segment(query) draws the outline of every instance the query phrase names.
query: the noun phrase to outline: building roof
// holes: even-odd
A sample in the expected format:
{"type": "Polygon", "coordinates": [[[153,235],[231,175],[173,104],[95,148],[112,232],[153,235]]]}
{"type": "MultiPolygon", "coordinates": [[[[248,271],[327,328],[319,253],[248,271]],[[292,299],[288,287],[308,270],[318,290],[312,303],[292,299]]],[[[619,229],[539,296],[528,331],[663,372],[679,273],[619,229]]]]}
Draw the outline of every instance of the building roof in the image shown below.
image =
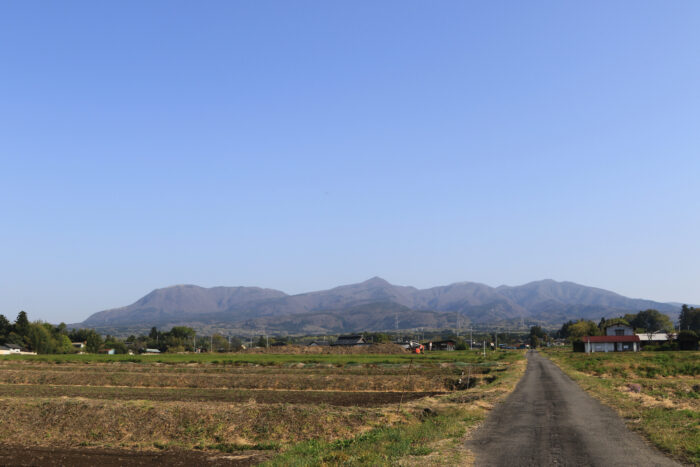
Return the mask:
{"type": "Polygon", "coordinates": [[[365,343],[364,339],[362,335],[347,335],[343,336],[339,336],[338,339],[331,345],[356,345],[365,343]]]}
{"type": "Polygon", "coordinates": [[[586,336],[582,338],[583,342],[600,343],[637,342],[641,342],[640,341],[639,337],[635,335],[625,335],[623,336],[586,336]]]}

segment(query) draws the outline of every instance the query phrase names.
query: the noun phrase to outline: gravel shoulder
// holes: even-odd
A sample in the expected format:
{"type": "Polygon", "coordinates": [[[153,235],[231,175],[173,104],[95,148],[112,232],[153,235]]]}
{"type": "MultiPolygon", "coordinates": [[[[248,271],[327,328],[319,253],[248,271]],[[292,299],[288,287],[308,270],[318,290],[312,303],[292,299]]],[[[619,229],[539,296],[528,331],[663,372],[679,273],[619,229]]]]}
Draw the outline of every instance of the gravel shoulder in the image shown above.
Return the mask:
{"type": "Polygon", "coordinates": [[[674,466],[679,465],[649,445],[638,435],[630,431],[617,414],[588,395],[553,363],[536,352],[529,352],[527,370],[514,391],[500,406],[496,407],[484,424],[476,433],[468,445],[475,455],[475,466],[604,466],[615,465],[674,466]]]}

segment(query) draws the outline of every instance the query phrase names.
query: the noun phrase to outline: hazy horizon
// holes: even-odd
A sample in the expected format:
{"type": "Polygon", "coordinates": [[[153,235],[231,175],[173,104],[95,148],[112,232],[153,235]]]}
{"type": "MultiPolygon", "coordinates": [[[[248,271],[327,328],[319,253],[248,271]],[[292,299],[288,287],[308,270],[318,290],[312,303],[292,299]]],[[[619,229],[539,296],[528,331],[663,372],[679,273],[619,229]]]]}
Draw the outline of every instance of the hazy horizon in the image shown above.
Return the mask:
{"type": "Polygon", "coordinates": [[[394,284],[424,288],[464,281],[513,286],[547,278],[601,288],[632,298],[699,304],[700,226],[697,186],[700,169],[700,62],[698,58],[700,3],[606,2],[567,4],[551,1],[499,4],[463,2],[209,2],[205,4],[164,2],[76,3],[20,2],[4,4],[0,25],[1,86],[0,129],[0,313],[13,320],[22,309],[34,320],[77,322],[98,311],[127,305],[156,288],[185,283],[203,286],[259,286],[296,294],[381,277],[394,284]]]}

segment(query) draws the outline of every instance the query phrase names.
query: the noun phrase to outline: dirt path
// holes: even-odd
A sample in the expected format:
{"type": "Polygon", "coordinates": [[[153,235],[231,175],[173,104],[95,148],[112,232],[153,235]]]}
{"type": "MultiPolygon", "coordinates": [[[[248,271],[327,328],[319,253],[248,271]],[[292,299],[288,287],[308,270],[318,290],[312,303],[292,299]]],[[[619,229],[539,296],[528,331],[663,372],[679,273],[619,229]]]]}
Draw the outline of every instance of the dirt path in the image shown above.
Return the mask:
{"type": "Polygon", "coordinates": [[[646,444],[642,438],[628,430],[618,415],[589,396],[553,363],[535,352],[529,352],[528,357],[528,366],[525,374],[513,393],[504,402],[494,410],[469,444],[476,457],[475,466],[673,466],[677,464],[646,444]]]}

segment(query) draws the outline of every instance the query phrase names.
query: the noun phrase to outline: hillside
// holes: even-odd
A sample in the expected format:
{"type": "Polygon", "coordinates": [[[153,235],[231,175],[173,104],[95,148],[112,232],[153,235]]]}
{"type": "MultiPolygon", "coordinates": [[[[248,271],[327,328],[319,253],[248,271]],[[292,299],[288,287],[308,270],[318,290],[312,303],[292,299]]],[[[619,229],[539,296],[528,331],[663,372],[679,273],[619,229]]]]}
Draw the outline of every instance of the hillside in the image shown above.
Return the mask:
{"type": "Polygon", "coordinates": [[[491,287],[480,283],[464,282],[426,289],[393,285],[383,279],[376,277],[360,283],[340,286],[327,290],[291,295],[277,290],[254,287],[224,287],[204,288],[192,285],[180,285],[155,290],[131,305],[96,313],[75,326],[99,328],[146,328],[152,326],[164,327],[185,324],[199,328],[214,325],[245,330],[267,329],[278,332],[312,333],[394,329],[398,318],[400,328],[431,327],[455,327],[469,322],[475,325],[525,321],[552,325],[576,318],[598,319],[649,308],[654,308],[675,317],[680,307],[675,304],[628,298],[607,290],[566,282],[543,280],[517,286],[491,287]]]}

